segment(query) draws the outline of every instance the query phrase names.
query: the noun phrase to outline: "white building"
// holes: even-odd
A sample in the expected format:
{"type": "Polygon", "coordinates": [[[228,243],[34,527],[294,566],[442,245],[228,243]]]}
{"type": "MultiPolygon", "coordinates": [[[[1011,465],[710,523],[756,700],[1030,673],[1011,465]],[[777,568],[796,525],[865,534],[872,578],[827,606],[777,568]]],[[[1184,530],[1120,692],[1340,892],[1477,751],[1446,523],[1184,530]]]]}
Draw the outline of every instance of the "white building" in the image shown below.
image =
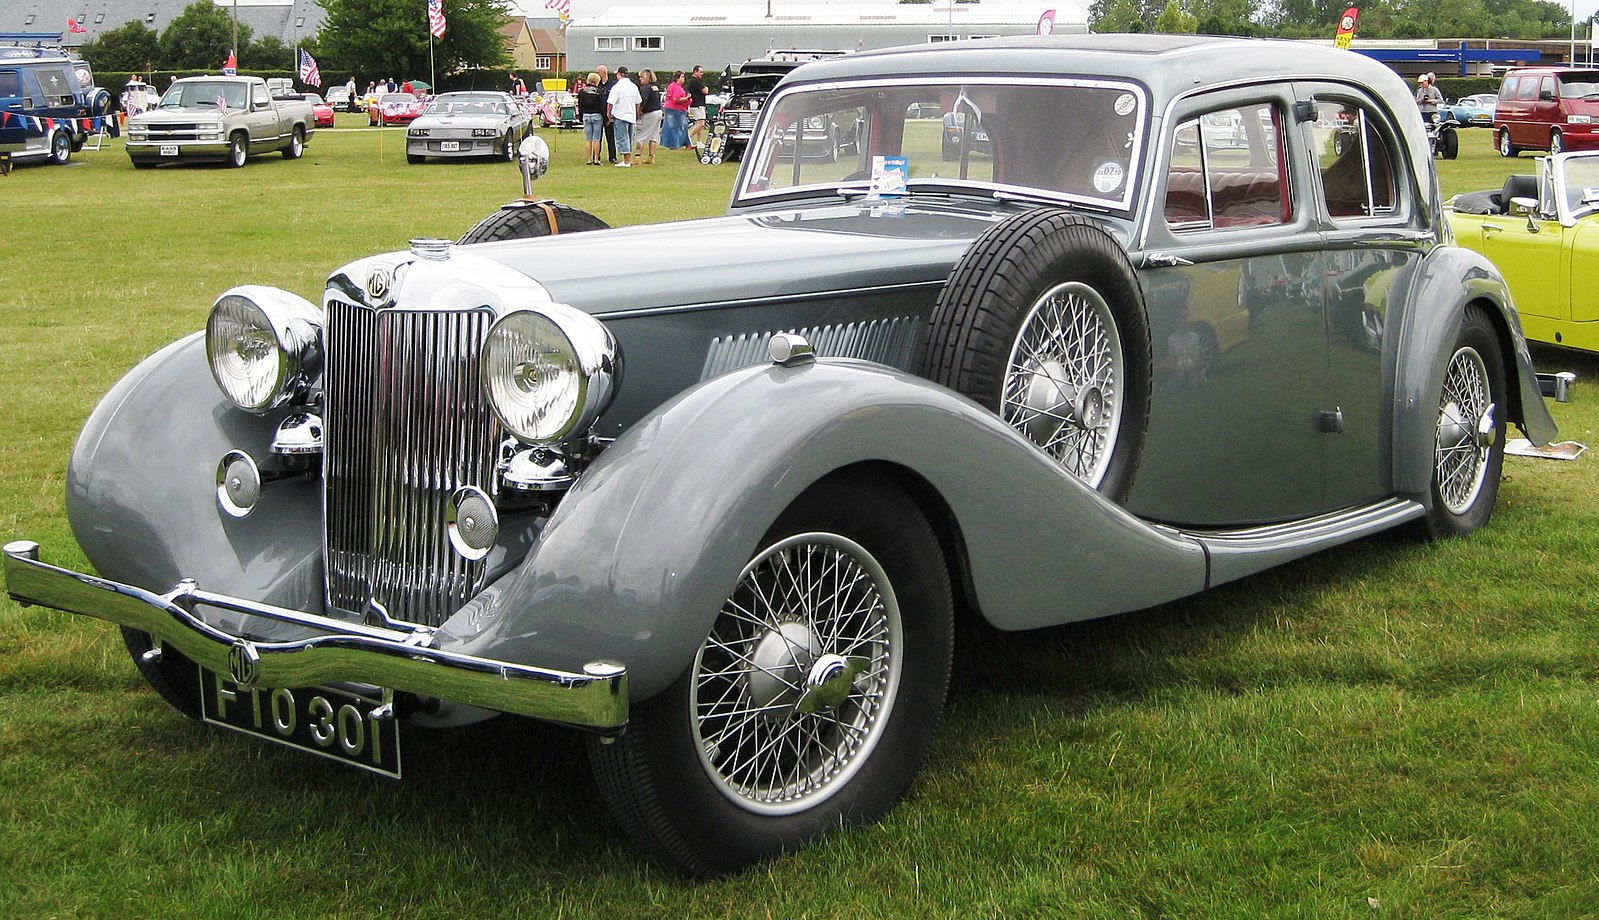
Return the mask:
{"type": "Polygon", "coordinates": [[[1037,33],[1045,13],[1052,12],[1053,32],[1087,33],[1086,7],[1049,1],[957,3],[941,0],[932,4],[850,4],[804,5],[769,2],[764,9],[758,6],[612,6],[596,16],[572,20],[566,31],[568,67],[583,72],[601,64],[669,72],[701,64],[712,73],[774,50],[811,49],[854,51],[970,38],[1037,33]]]}

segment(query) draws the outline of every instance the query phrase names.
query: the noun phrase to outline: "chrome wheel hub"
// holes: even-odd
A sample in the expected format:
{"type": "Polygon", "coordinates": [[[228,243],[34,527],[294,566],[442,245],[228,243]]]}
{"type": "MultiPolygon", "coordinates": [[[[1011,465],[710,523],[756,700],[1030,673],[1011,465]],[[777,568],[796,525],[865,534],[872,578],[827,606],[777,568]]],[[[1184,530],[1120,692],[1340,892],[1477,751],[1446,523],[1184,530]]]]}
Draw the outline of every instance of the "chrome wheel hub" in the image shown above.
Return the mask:
{"type": "Polygon", "coordinates": [[[1124,359],[1114,315],[1097,290],[1076,281],[1053,287],[1037,301],[1021,325],[1008,362],[1003,391],[1002,414],[1006,421],[1090,487],[1098,487],[1107,472],[1121,421],[1124,359]]]}
{"type": "Polygon", "coordinates": [[[804,810],[831,796],[854,776],[877,743],[895,701],[900,680],[902,631],[898,602],[882,566],[863,546],[836,533],[807,533],[787,538],[762,552],[746,567],[695,660],[689,715],[702,766],[722,794],[747,811],[777,816],[804,810]]]}

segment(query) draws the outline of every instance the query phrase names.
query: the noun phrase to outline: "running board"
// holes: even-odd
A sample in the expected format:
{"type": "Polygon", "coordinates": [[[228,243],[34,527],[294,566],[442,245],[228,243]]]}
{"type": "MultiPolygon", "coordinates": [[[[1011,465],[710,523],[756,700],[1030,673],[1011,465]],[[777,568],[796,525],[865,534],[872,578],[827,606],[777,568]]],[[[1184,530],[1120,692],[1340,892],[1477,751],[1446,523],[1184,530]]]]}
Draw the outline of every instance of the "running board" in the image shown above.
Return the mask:
{"type": "Polygon", "coordinates": [[[1234,580],[1292,560],[1391,528],[1424,515],[1425,507],[1410,499],[1390,498],[1370,505],[1360,506],[1294,522],[1230,530],[1183,530],[1180,534],[1202,544],[1208,559],[1208,587],[1234,580]]]}

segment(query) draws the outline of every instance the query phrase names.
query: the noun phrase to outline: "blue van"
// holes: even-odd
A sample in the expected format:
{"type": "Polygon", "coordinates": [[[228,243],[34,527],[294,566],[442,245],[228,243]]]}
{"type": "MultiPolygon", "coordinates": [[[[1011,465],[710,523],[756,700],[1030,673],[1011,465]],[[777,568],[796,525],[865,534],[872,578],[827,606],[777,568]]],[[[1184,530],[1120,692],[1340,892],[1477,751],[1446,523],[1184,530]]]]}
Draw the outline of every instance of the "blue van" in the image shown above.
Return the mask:
{"type": "Polygon", "coordinates": [[[81,119],[110,115],[115,105],[108,92],[94,85],[89,64],[71,59],[55,48],[0,47],[0,112],[10,116],[0,115],[0,154],[7,154],[14,160],[38,157],[57,164],[65,164],[92,133],[84,128],[81,119]],[[41,125],[33,119],[56,119],[54,126],[41,125]]]}

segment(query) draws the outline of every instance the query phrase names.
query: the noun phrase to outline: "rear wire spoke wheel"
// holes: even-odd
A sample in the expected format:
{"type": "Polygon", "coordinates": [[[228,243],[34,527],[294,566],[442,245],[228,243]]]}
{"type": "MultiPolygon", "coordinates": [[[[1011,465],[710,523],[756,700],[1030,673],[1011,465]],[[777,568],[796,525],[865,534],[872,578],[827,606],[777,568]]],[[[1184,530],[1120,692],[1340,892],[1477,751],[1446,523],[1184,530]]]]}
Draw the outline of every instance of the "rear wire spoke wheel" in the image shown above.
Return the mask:
{"type": "Polygon", "coordinates": [[[942,710],[950,672],[953,610],[946,557],[927,520],[910,498],[885,476],[865,475],[830,479],[806,491],[775,522],[736,578],[687,670],[665,690],[633,706],[626,734],[612,743],[591,742],[590,755],[599,787],[618,822],[655,857],[695,875],[720,875],[781,854],[847,825],[876,820],[901,798],[919,770],[942,710]]]}
{"type": "Polygon", "coordinates": [[[1494,328],[1481,309],[1474,306],[1467,309],[1443,376],[1433,447],[1432,507],[1422,521],[1428,537],[1465,535],[1488,523],[1496,501],[1506,436],[1505,407],[1505,376],[1502,353],[1494,328]]]}

